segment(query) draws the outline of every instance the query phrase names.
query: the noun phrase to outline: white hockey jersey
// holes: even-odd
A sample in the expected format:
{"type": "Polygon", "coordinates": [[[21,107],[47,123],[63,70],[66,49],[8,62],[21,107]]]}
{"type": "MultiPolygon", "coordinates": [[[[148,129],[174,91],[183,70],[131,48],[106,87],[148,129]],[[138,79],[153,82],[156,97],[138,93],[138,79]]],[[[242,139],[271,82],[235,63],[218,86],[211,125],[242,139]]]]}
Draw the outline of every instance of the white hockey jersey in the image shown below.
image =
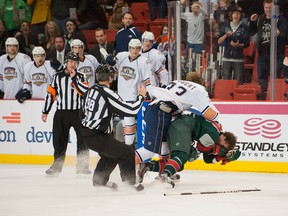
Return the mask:
{"type": "Polygon", "coordinates": [[[140,55],[147,57],[149,62],[151,65],[151,72],[150,77],[151,85],[154,86],[163,86],[163,85],[167,86],[168,84],[168,72],[165,67],[166,58],[165,57],[160,51],[153,48],[148,51],[140,53],[142,54],[140,55]]]}
{"type": "Polygon", "coordinates": [[[83,62],[81,61],[79,61],[79,64],[77,68],[77,71],[83,74],[90,87],[94,85],[96,80],[96,69],[98,68],[99,64],[99,63],[96,58],[92,55],[88,54],[86,55],[85,53],[85,58],[83,62]]]}
{"type": "Polygon", "coordinates": [[[125,101],[135,101],[138,94],[137,85],[139,83],[143,82],[147,88],[148,90],[150,86],[150,78],[151,64],[149,63],[147,58],[143,56],[139,56],[131,62],[130,61],[129,57],[130,53],[128,52],[121,52],[116,55],[116,63],[115,67],[118,72],[118,93],[122,98],[125,101]]]}
{"type": "Polygon", "coordinates": [[[175,102],[180,111],[194,110],[198,111],[208,120],[217,120],[219,113],[216,107],[212,103],[206,90],[203,86],[193,82],[182,80],[175,80],[171,82],[166,88],[152,87],[148,90],[150,96],[157,99],[150,103],[153,104],[161,100],[164,101],[170,101],[175,102]]]}
{"type": "Polygon", "coordinates": [[[5,92],[4,93],[4,99],[15,99],[15,96],[20,89],[22,89],[24,81],[24,67],[26,63],[31,62],[31,58],[27,55],[22,53],[18,53],[10,62],[7,54],[2,55],[0,58],[0,90],[5,92]]]}
{"type": "Polygon", "coordinates": [[[31,93],[32,97],[32,99],[44,99],[46,95],[48,84],[50,84],[52,80],[53,75],[55,74],[55,70],[51,67],[50,62],[51,61],[46,60],[40,67],[36,67],[36,65],[34,61],[33,62],[29,62],[25,65],[24,70],[24,88],[28,89],[31,93]]]}

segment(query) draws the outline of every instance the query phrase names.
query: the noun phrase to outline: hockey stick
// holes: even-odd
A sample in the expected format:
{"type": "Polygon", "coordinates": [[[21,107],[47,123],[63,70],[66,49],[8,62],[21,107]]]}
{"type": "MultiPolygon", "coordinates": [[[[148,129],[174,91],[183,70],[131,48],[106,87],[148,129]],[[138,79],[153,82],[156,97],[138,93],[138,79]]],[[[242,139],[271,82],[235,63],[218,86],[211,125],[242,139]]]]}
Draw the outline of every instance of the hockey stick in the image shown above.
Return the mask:
{"type": "Polygon", "coordinates": [[[164,193],[164,196],[171,196],[188,195],[199,195],[214,194],[231,193],[235,193],[248,192],[252,192],[261,191],[261,189],[257,189],[258,188],[254,189],[250,189],[238,190],[234,190],[218,191],[211,191],[201,192],[197,192],[189,193],[191,192],[185,193],[180,193],[176,194],[175,192],[174,194],[172,193],[168,194],[164,193]]]}

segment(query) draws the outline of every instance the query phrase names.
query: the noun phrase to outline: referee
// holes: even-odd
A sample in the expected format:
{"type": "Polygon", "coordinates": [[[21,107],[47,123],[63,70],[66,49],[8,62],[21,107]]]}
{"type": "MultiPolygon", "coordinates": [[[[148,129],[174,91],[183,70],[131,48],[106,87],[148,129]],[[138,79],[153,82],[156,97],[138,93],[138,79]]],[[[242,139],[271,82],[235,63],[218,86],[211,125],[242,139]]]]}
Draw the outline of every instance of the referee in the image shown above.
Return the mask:
{"type": "Polygon", "coordinates": [[[123,182],[126,182],[138,191],[145,189],[141,184],[136,184],[135,177],[135,154],[133,148],[117,140],[112,136],[113,124],[113,115],[116,114],[123,116],[136,116],[143,102],[146,91],[145,87],[139,87],[137,99],[134,103],[128,103],[123,101],[121,97],[110,89],[109,88],[114,78],[114,69],[108,65],[102,65],[97,68],[97,73],[96,75],[98,82],[86,92],[83,98],[82,105],[83,116],[82,117],[82,130],[85,144],[92,150],[96,152],[100,155],[100,159],[95,169],[93,177],[93,186],[105,186],[114,189],[118,188],[117,184],[109,181],[109,177],[118,163],[120,170],[120,175],[123,182]]]}
{"type": "Polygon", "coordinates": [[[81,97],[88,89],[88,85],[82,74],[75,71],[79,62],[79,58],[76,53],[70,52],[65,57],[66,68],[65,68],[54,76],[51,82],[48,86],[42,117],[43,122],[46,122],[47,116],[50,111],[54,101],[57,100],[57,109],[54,115],[53,122],[53,130],[52,128],[53,135],[54,161],[51,167],[46,172],[47,175],[58,175],[62,170],[65,158],[69,135],[70,128],[73,127],[76,133],[77,139],[77,157],[76,174],[91,174],[89,167],[89,149],[84,144],[81,132],[81,123],[79,113],[81,106],[81,97]]]}

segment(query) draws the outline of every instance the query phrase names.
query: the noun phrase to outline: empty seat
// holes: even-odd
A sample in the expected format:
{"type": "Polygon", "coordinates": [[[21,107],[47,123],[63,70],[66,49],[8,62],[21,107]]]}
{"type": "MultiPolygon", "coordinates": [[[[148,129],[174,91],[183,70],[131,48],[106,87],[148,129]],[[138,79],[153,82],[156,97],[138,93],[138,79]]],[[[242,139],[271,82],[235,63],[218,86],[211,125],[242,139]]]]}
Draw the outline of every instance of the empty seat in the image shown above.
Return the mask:
{"type": "Polygon", "coordinates": [[[243,84],[238,86],[238,88],[251,88],[255,89],[256,93],[257,99],[259,99],[261,92],[261,86],[257,83],[243,83],[243,84]]]}
{"type": "Polygon", "coordinates": [[[255,61],[255,45],[256,43],[252,41],[250,41],[249,46],[249,47],[243,49],[244,61],[244,69],[253,69],[255,61]]]}
{"type": "Polygon", "coordinates": [[[144,20],[134,20],[133,23],[133,25],[141,31],[144,32],[148,30],[148,23],[144,20]]]}
{"type": "Polygon", "coordinates": [[[258,100],[257,99],[256,90],[253,88],[244,88],[238,87],[233,90],[233,99],[236,100],[254,101],[258,100]]]}
{"type": "Polygon", "coordinates": [[[116,34],[118,30],[116,29],[106,29],[105,31],[104,29],[106,36],[107,43],[108,42],[112,42],[114,43],[116,38],[116,34]]]}
{"type": "Polygon", "coordinates": [[[87,40],[86,42],[87,42],[88,49],[90,49],[94,47],[97,43],[96,39],[95,38],[95,30],[82,30],[82,32],[85,36],[87,40]]]}
{"type": "Polygon", "coordinates": [[[238,80],[225,80],[219,79],[215,81],[214,91],[213,95],[213,99],[222,100],[233,100],[233,93],[234,89],[238,86],[238,80]]]}
{"type": "Polygon", "coordinates": [[[130,7],[130,11],[133,15],[134,16],[134,20],[140,19],[144,19],[146,18],[145,15],[145,11],[149,10],[148,3],[146,2],[133,2],[130,7]]]}
{"type": "MultiPolygon", "coordinates": [[[[275,79],[275,100],[278,101],[286,101],[287,99],[286,95],[287,93],[286,94],[287,89],[287,85],[282,77],[282,79],[278,78],[280,79],[275,79]]],[[[270,94],[271,84],[269,80],[268,86],[266,100],[270,100],[270,94]]]]}

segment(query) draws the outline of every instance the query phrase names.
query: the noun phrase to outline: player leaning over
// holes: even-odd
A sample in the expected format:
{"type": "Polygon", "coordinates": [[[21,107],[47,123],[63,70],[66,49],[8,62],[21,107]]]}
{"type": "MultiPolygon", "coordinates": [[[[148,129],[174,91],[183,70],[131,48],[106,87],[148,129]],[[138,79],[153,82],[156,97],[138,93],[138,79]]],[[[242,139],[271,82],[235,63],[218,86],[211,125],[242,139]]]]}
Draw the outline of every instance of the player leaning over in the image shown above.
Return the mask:
{"type": "Polygon", "coordinates": [[[151,85],[154,86],[166,87],[168,84],[168,72],[165,67],[166,58],[165,57],[160,51],[153,48],[153,46],[155,38],[153,33],[148,31],[145,31],[142,35],[142,48],[141,55],[147,57],[149,62],[151,63],[151,75],[150,77],[151,85]]]}
{"type": "Polygon", "coordinates": [[[71,47],[71,51],[79,55],[79,64],[77,68],[77,71],[83,74],[84,74],[85,79],[88,81],[89,85],[89,87],[93,86],[95,84],[96,76],[96,69],[98,68],[99,64],[99,63],[96,58],[92,55],[88,54],[84,54],[84,44],[82,41],[78,39],[74,39],[71,43],[70,45],[71,47]]]}
{"type": "Polygon", "coordinates": [[[48,85],[52,80],[53,75],[55,74],[55,70],[52,68],[49,60],[45,60],[46,56],[46,53],[42,46],[35,46],[32,51],[33,58],[34,62],[28,62],[24,67],[24,84],[23,89],[22,89],[17,93],[16,98],[21,103],[22,103],[27,99],[31,97],[33,99],[44,99],[46,94],[48,85]]]}
{"type": "Polygon", "coordinates": [[[19,52],[19,44],[16,38],[10,37],[8,38],[7,38],[5,42],[6,52],[7,54],[2,55],[0,58],[0,98],[9,99],[15,99],[15,96],[19,90],[23,88],[24,78],[24,67],[27,63],[31,61],[31,58],[27,55],[19,52]]]}
{"type": "Polygon", "coordinates": [[[153,100],[146,109],[144,119],[146,123],[144,146],[136,150],[136,165],[154,156],[155,153],[160,155],[164,158],[168,158],[170,155],[170,151],[167,146],[167,143],[161,141],[166,141],[166,135],[168,128],[173,116],[184,111],[189,113],[197,111],[199,114],[204,116],[208,121],[216,120],[218,116],[219,112],[210,100],[208,94],[203,85],[203,79],[200,74],[193,72],[189,72],[187,75],[187,80],[177,80],[170,82],[165,89],[157,87],[150,87],[149,93],[153,100]]]}
{"type": "MultiPolygon", "coordinates": [[[[140,55],[141,45],[142,47],[140,40],[136,39],[131,39],[129,43],[129,52],[121,52],[116,55],[116,62],[115,67],[118,72],[118,93],[124,101],[129,102],[134,102],[138,95],[137,90],[137,85],[142,82],[148,89],[150,86],[150,75],[151,65],[146,57],[140,55]]],[[[132,146],[134,142],[136,130],[136,121],[135,117],[124,117],[124,120],[122,122],[124,129],[124,136],[126,144],[132,146]]]]}

